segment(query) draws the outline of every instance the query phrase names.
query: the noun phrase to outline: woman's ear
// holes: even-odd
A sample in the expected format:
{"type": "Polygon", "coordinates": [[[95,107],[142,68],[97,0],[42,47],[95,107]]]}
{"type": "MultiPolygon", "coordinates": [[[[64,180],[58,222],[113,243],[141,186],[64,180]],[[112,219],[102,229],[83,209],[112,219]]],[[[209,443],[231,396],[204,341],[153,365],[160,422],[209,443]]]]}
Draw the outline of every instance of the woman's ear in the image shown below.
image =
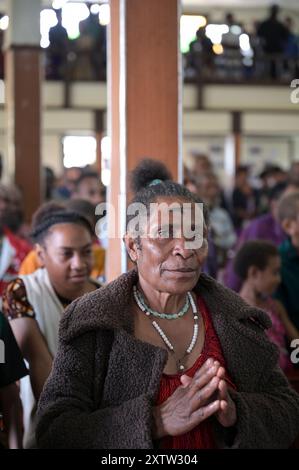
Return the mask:
{"type": "Polygon", "coordinates": [[[135,264],[137,263],[138,257],[138,245],[136,240],[137,239],[133,238],[128,232],[124,235],[123,240],[125,244],[128,255],[131,261],[135,264]]]}
{"type": "Polygon", "coordinates": [[[291,219],[287,218],[281,222],[281,224],[282,228],[285,233],[290,236],[292,235],[292,231],[293,221],[291,219]]]}
{"type": "Polygon", "coordinates": [[[38,243],[35,244],[35,249],[37,257],[40,267],[44,267],[45,263],[45,255],[44,248],[38,243]]]}
{"type": "Polygon", "coordinates": [[[255,266],[253,265],[249,267],[247,274],[247,279],[255,279],[259,271],[261,271],[255,266]]]}

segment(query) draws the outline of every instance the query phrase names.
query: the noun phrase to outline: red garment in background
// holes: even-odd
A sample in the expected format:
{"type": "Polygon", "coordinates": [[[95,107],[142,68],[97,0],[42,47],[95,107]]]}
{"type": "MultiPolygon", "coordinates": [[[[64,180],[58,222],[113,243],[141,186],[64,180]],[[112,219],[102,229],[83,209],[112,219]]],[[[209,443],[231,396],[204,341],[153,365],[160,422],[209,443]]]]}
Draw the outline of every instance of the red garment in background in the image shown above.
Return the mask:
{"type": "MultiPolygon", "coordinates": [[[[215,449],[216,445],[214,440],[211,419],[207,419],[191,431],[183,435],[174,437],[170,436],[165,437],[160,441],[159,448],[166,449],[215,449]]],[[[225,369],[226,366],[219,340],[213,326],[211,318],[207,308],[202,299],[198,296],[198,303],[199,311],[203,318],[205,330],[205,340],[203,349],[201,354],[192,367],[183,373],[190,377],[194,376],[196,371],[201,367],[208,358],[212,358],[218,361],[225,369]]],[[[161,404],[174,393],[177,387],[181,385],[180,378],[180,374],[172,375],[163,374],[161,379],[159,392],[158,396],[157,405],[161,404]]],[[[231,388],[236,388],[227,374],[225,378],[231,388]]]]}
{"type": "Polygon", "coordinates": [[[9,243],[13,249],[13,254],[10,258],[7,267],[6,271],[0,280],[0,295],[2,295],[8,283],[17,277],[21,263],[32,248],[30,244],[25,240],[13,234],[9,229],[5,228],[4,231],[4,236],[8,239],[9,243]]]}

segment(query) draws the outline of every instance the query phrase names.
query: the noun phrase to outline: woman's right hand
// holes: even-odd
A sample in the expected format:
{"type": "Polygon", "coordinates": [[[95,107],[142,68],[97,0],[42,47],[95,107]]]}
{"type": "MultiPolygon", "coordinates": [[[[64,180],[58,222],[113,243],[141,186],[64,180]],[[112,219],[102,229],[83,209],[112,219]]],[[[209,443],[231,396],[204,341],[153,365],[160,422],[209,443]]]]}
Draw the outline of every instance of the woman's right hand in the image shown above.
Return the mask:
{"type": "Polygon", "coordinates": [[[218,362],[212,359],[208,359],[196,373],[193,379],[186,377],[186,381],[182,380],[184,385],[178,387],[172,395],[163,403],[153,409],[154,423],[154,439],[160,439],[166,435],[175,436],[184,434],[190,431],[206,419],[220,410],[220,400],[213,400],[213,397],[225,372],[218,362]]]}

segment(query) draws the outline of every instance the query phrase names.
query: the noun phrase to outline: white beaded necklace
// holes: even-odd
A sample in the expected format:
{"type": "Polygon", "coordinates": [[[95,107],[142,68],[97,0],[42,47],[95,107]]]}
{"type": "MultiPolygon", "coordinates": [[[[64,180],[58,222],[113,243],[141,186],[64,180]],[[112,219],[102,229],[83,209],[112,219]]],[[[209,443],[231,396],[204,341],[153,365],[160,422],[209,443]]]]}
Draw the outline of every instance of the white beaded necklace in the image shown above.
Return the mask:
{"type": "MultiPolygon", "coordinates": [[[[187,293],[194,317],[194,322],[193,335],[190,343],[187,349],[182,358],[176,360],[178,371],[182,373],[186,369],[182,362],[186,357],[188,355],[192,352],[197,341],[198,335],[199,326],[198,321],[199,319],[197,307],[192,296],[190,292],[187,293]]],[[[175,351],[174,347],[162,329],[155,320],[151,322],[153,326],[160,336],[171,353],[174,355],[175,351]]],[[[135,289],[133,290],[134,300],[140,309],[140,302],[135,289]]],[[[141,310],[148,316],[150,316],[150,312],[146,311],[142,308],[141,310]]]]}

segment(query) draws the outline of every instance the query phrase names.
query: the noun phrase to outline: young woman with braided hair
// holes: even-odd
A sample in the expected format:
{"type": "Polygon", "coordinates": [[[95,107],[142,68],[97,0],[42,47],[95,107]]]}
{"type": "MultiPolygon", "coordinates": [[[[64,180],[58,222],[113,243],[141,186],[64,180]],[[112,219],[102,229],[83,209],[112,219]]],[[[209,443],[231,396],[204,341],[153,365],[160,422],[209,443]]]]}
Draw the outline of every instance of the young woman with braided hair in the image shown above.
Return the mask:
{"type": "Polygon", "coordinates": [[[21,395],[24,412],[24,448],[35,447],[35,407],[46,380],[51,370],[53,359],[57,352],[59,323],[65,307],[75,299],[86,293],[94,291],[100,286],[89,278],[93,263],[92,250],[92,229],[87,219],[77,213],[58,207],[53,211],[53,203],[40,208],[34,218],[32,237],[35,243],[38,259],[42,267],[31,274],[22,276],[9,284],[3,299],[3,311],[8,318],[22,353],[28,364],[30,376],[21,380],[21,395]]]}

